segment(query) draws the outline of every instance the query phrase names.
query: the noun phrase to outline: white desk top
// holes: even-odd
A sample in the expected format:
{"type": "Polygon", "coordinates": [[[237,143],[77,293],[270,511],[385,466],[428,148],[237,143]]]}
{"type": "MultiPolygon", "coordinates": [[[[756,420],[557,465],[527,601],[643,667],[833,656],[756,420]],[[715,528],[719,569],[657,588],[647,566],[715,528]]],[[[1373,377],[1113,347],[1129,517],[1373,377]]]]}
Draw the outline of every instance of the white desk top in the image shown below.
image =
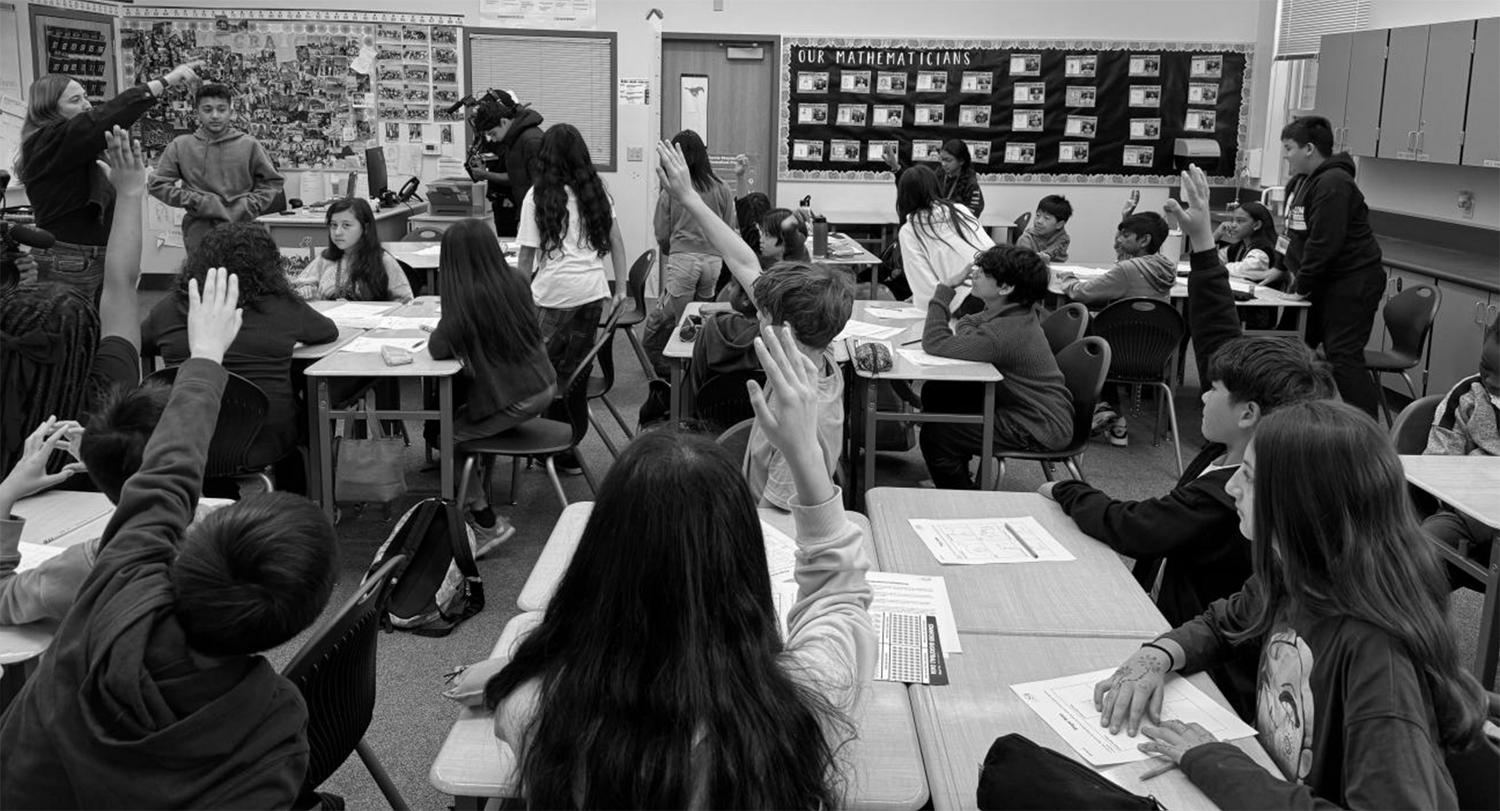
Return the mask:
{"type": "Polygon", "coordinates": [[[1401,459],[1409,482],[1490,527],[1500,531],[1500,457],[1482,456],[1448,456],[1402,455],[1401,459]]]}
{"type": "MultiPolygon", "coordinates": [[[[281,225],[292,225],[305,226],[312,225],[325,226],[327,221],[327,206],[321,206],[316,208],[308,207],[299,208],[286,213],[267,214],[259,217],[255,221],[270,227],[281,225]]],[[[377,221],[399,216],[408,216],[425,212],[427,208],[427,203],[419,203],[401,204],[373,212],[377,221]]]]}
{"type": "MultiPolygon", "coordinates": [[[[885,301],[856,300],[854,304],[852,319],[883,326],[902,327],[902,332],[888,339],[892,349],[892,369],[874,374],[856,370],[858,376],[867,378],[913,380],[933,380],[988,383],[1001,381],[1003,377],[992,363],[966,362],[962,364],[926,366],[911,362],[895,350],[903,348],[920,349],[920,339],[927,319],[888,319],[870,314],[870,307],[889,309],[906,305],[885,301]],[[919,341],[908,347],[902,345],[912,341],[919,341]]],[[[857,342],[850,340],[844,342],[842,356],[848,358],[857,342]]]]}
{"type": "MultiPolygon", "coordinates": [[[[14,515],[27,519],[22,538],[25,542],[57,546],[69,546],[102,536],[115,507],[102,493],[53,490],[21,500],[13,509],[14,515]]],[[[0,626],[0,666],[22,662],[38,656],[47,649],[57,627],[57,622],[43,621],[20,626],[0,626]]]]}
{"type": "MultiPolygon", "coordinates": [[[[383,248],[400,261],[415,269],[435,269],[439,267],[440,259],[439,241],[403,241],[383,243],[383,248]]],[[[517,266],[518,252],[517,243],[513,240],[501,239],[501,247],[507,261],[513,268],[517,266]]]]}
{"type": "MultiPolygon", "coordinates": [[[[1312,305],[1309,300],[1292,298],[1277,290],[1242,279],[1231,278],[1231,286],[1241,289],[1249,288],[1255,298],[1234,302],[1239,307],[1277,307],[1308,308],[1312,305]]],[[[1065,264],[1052,267],[1048,291],[1058,295],[1062,294],[1060,275],[1070,274],[1082,279],[1089,279],[1103,275],[1112,265],[1081,264],[1077,265],[1065,264]]],[[[1179,275],[1169,295],[1173,299],[1186,299],[1188,295],[1186,279],[1179,275]]]]}

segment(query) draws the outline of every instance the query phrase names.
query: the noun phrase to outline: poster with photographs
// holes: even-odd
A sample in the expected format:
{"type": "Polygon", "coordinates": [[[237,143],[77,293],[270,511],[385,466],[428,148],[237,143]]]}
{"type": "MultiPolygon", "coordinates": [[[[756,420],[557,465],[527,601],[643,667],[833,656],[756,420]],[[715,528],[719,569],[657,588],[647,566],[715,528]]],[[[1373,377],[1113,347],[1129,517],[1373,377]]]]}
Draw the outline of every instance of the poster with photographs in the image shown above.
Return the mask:
{"type": "MultiPolygon", "coordinates": [[[[903,158],[932,165],[949,138],[966,142],[983,183],[1063,184],[1120,183],[1169,184],[1177,180],[1171,169],[1174,138],[1213,139],[1219,155],[1201,163],[1214,184],[1229,183],[1245,161],[1253,44],[1140,41],[1025,41],[787,36],[782,39],[776,160],[778,177],[792,181],[819,180],[890,183],[891,172],[881,154],[891,144],[903,158]]],[[[396,72],[389,81],[402,92],[390,102],[405,108],[407,86],[423,84],[418,62],[405,60],[406,48],[439,49],[436,35],[408,42],[400,24],[396,72]]],[[[440,64],[435,55],[429,62],[426,82],[434,87],[428,105],[441,108],[440,64]]]]}
{"type": "Polygon", "coordinates": [[[1070,164],[1085,164],[1089,162],[1090,144],[1086,142],[1069,142],[1065,141],[1059,144],[1059,162],[1070,164]]]}

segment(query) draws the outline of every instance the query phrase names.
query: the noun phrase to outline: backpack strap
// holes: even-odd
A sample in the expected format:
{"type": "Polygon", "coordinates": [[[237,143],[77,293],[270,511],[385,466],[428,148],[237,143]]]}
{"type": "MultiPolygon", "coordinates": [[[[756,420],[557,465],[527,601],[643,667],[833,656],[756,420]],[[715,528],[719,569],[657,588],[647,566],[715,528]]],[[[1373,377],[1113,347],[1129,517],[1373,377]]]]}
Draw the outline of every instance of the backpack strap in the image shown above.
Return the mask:
{"type": "Polygon", "coordinates": [[[450,528],[449,537],[451,541],[453,560],[467,583],[469,597],[460,620],[476,615],[484,608],[485,601],[483,585],[469,540],[468,532],[457,504],[454,500],[443,499],[442,503],[447,514],[450,528]]]}

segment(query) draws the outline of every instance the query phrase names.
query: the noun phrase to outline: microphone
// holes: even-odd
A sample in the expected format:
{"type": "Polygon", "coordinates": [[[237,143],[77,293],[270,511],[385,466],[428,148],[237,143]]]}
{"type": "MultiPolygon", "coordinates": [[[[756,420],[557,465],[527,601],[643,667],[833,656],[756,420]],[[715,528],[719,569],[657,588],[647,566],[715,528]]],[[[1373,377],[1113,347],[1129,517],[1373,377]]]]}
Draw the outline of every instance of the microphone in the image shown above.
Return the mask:
{"type": "Polygon", "coordinates": [[[6,239],[15,243],[37,249],[49,249],[55,244],[56,240],[55,236],[46,230],[27,225],[12,223],[5,223],[0,229],[6,239]]]}
{"type": "Polygon", "coordinates": [[[446,110],[447,114],[451,116],[463,108],[477,103],[472,95],[467,95],[453,104],[446,110]]]}

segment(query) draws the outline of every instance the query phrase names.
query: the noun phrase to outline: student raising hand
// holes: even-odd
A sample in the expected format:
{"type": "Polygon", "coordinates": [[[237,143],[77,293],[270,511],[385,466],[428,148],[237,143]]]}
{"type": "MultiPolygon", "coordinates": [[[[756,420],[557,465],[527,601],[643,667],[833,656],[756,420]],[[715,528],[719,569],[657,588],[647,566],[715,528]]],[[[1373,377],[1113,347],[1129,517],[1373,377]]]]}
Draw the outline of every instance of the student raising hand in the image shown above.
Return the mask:
{"type": "Polygon", "coordinates": [[[676,199],[684,202],[697,195],[685,157],[680,147],[668,141],[660,141],[657,147],[659,162],[657,169],[657,174],[662,186],[676,199]]]}
{"type": "Polygon", "coordinates": [[[190,279],[188,285],[188,332],[190,356],[222,363],[224,355],[239,331],[243,314],[237,306],[239,297],[238,278],[221,267],[209,269],[205,277],[201,296],[196,280],[190,279]]]}
{"type": "Polygon", "coordinates": [[[817,435],[818,417],[818,376],[816,366],[798,347],[793,331],[789,326],[761,327],[761,337],[755,340],[755,351],[766,374],[768,387],[764,388],[753,380],[746,383],[758,425],[770,442],[786,458],[801,504],[806,505],[822,504],[834,495],[834,488],[823,462],[817,435]]]}
{"type": "Polygon", "coordinates": [[[1215,245],[1210,209],[1208,183],[1203,170],[1195,165],[1191,166],[1181,173],[1181,188],[1184,205],[1176,200],[1168,200],[1164,209],[1167,215],[1175,218],[1179,226],[1188,238],[1192,251],[1212,250],[1215,245]]]}
{"type": "Polygon", "coordinates": [[[128,131],[117,125],[104,135],[106,146],[103,159],[97,161],[114,187],[118,196],[143,195],[146,190],[147,167],[139,141],[132,139],[128,131]]]}

